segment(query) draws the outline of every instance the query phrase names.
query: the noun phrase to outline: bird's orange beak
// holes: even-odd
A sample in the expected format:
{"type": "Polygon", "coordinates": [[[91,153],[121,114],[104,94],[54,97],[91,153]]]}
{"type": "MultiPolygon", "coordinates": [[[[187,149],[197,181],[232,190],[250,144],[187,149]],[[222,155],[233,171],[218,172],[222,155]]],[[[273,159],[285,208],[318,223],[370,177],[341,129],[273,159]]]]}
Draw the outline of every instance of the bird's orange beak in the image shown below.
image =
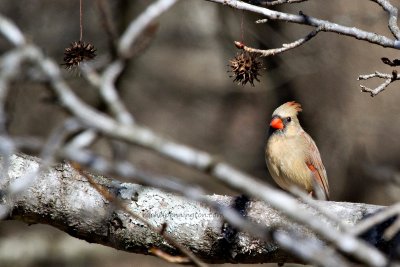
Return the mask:
{"type": "Polygon", "coordinates": [[[270,123],[270,126],[276,129],[283,129],[284,127],[282,120],[279,118],[273,118],[270,123]]]}

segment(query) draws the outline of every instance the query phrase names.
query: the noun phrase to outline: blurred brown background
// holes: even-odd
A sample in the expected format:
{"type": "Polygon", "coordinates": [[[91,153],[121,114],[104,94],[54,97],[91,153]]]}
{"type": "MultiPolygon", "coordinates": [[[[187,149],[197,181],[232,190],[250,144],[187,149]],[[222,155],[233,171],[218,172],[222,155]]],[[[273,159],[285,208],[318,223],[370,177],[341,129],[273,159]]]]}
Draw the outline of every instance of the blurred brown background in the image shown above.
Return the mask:
{"type": "MultiPolygon", "coordinates": [[[[278,22],[257,25],[252,22],[262,17],[200,0],[180,2],[160,18],[158,31],[149,47],[131,62],[120,83],[122,97],[137,121],[174,140],[217,155],[247,172],[272,183],[264,162],[264,146],[270,114],[280,104],[291,99],[302,103],[304,112],[299,116],[303,126],[316,141],[327,169],[333,200],[360,202],[387,205],[399,200],[399,187],[380,178],[391,179],[399,169],[399,146],[398,139],[400,131],[400,92],[396,83],[375,98],[360,92],[358,75],[376,71],[391,72],[392,68],[381,63],[380,57],[397,58],[398,52],[332,33],[322,33],[302,47],[265,60],[266,70],[262,72],[261,82],[254,87],[235,85],[227,72],[228,61],[237,53],[232,40],[242,40],[241,22],[243,17],[243,41],[252,47],[273,48],[305,36],[312,28],[278,22]]],[[[0,266],[150,266],[164,263],[153,257],[130,254],[76,240],[58,231],[42,226],[29,227],[17,222],[0,223],[0,266]]],[[[39,46],[50,56],[62,63],[64,48],[79,38],[79,1],[63,0],[2,0],[0,4],[0,12],[15,21],[31,41],[39,46]]],[[[66,115],[60,108],[46,100],[51,95],[42,83],[30,81],[22,76],[13,86],[8,99],[9,129],[13,135],[32,135],[46,137],[54,126],[62,122],[66,115]]],[[[349,2],[345,0],[331,1],[318,0],[279,8],[296,14],[301,10],[306,14],[390,36],[386,23],[388,15],[370,1],[349,2]]],[[[143,169],[162,174],[170,174],[202,185],[210,193],[238,194],[223,187],[211,178],[159,157],[150,152],[132,146],[129,153],[130,159],[143,169]]],[[[84,40],[90,41],[96,46],[99,57],[107,53],[107,39],[95,1],[84,1],[84,40]]],[[[109,1],[117,26],[120,30],[152,1],[146,0],[134,1],[109,1]]],[[[100,103],[97,94],[78,73],[65,71],[65,77],[78,95],[93,105],[100,103]]],[[[99,141],[94,147],[101,153],[110,154],[108,143],[99,141]]],[[[11,47],[0,37],[0,54],[11,47]]],[[[371,86],[377,85],[381,80],[361,83],[371,86]]]]}

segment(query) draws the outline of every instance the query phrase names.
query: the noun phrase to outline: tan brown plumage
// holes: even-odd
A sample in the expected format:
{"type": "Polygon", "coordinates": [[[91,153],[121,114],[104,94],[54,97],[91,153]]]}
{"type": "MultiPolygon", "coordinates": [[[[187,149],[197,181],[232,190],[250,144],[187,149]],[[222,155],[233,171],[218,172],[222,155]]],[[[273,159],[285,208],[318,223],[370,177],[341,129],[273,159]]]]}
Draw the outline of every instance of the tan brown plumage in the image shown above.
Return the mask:
{"type": "Polygon", "coordinates": [[[326,171],[321,159],[318,149],[315,143],[312,139],[302,128],[297,117],[298,112],[302,112],[301,105],[293,101],[282,104],[273,112],[270,127],[270,135],[267,142],[265,152],[265,157],[268,169],[272,177],[275,181],[282,189],[287,190],[294,185],[314,196],[321,196],[328,201],[329,197],[329,189],[326,171]]]}

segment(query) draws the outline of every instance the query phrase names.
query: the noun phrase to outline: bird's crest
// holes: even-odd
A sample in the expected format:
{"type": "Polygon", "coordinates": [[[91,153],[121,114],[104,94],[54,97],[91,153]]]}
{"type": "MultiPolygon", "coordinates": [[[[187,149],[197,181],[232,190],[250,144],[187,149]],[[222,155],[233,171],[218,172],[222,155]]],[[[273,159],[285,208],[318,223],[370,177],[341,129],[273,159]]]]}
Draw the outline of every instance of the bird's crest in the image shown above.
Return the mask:
{"type": "Polygon", "coordinates": [[[294,101],[289,101],[291,102],[287,102],[278,107],[273,113],[273,115],[278,115],[282,117],[295,116],[297,116],[298,113],[302,111],[301,105],[298,103],[294,101]]]}

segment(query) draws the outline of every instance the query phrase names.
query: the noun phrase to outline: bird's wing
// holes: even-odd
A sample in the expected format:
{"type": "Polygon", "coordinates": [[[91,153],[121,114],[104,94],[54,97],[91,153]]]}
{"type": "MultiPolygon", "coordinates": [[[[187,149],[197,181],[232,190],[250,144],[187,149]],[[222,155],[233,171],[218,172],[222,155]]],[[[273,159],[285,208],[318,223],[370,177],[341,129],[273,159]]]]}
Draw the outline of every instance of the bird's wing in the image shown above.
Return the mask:
{"type": "Polygon", "coordinates": [[[309,153],[306,158],[306,164],[310,171],[311,171],[317,185],[322,189],[327,201],[329,198],[329,188],[327,176],[325,168],[322,162],[320,154],[317,147],[315,143],[309,135],[305,132],[304,133],[304,137],[306,140],[307,144],[309,147],[309,153]]]}

